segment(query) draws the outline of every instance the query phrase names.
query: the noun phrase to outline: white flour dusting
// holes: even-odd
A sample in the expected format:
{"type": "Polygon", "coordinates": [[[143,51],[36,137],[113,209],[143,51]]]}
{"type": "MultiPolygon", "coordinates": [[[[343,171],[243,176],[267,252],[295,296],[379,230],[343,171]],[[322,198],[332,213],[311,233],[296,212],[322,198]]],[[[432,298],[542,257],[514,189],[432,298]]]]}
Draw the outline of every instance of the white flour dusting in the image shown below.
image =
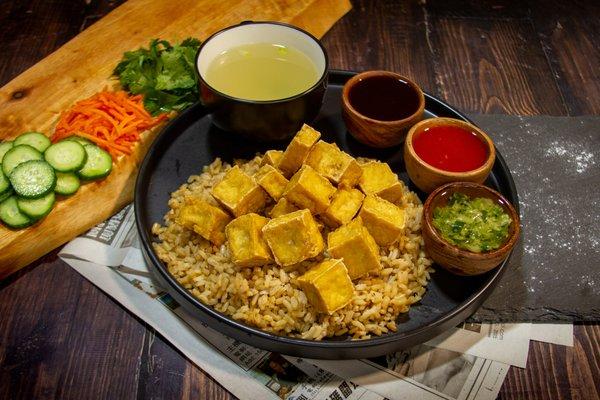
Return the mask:
{"type": "Polygon", "coordinates": [[[558,158],[563,162],[569,165],[571,169],[575,169],[577,173],[582,174],[595,165],[594,154],[587,150],[582,143],[562,142],[552,141],[546,151],[546,156],[553,156],[558,158]]]}
{"type": "MultiPolygon", "coordinates": [[[[600,153],[597,147],[597,133],[589,132],[574,136],[564,129],[549,130],[521,117],[518,126],[513,129],[520,134],[503,134],[496,142],[498,149],[505,155],[519,191],[523,240],[523,253],[520,267],[528,271],[523,287],[528,293],[545,293],[544,286],[555,287],[577,263],[600,254],[600,226],[595,222],[600,214],[598,188],[588,184],[590,174],[596,174],[595,168],[599,167],[600,153]],[[577,181],[586,182],[583,186],[576,185],[577,181]],[[582,207],[582,195],[587,199],[582,207]]],[[[599,277],[588,273],[581,277],[575,290],[583,293],[593,288],[599,277]]]]}

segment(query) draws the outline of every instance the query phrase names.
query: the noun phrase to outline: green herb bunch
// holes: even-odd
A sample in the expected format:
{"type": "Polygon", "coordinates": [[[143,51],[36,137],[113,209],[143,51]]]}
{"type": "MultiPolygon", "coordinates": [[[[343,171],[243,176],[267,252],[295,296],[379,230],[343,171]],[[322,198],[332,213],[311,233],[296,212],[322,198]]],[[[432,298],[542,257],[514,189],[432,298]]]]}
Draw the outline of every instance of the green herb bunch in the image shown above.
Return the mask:
{"type": "Polygon", "coordinates": [[[171,45],[167,40],[152,39],[148,48],[142,48],[124,53],[123,58],[112,73],[118,77],[122,86],[132,94],[142,94],[144,98],[144,106],[153,116],[164,112],[184,110],[198,100],[198,80],[195,68],[195,56],[200,44],[199,40],[192,38],[184,39],[180,44],[171,45]]]}

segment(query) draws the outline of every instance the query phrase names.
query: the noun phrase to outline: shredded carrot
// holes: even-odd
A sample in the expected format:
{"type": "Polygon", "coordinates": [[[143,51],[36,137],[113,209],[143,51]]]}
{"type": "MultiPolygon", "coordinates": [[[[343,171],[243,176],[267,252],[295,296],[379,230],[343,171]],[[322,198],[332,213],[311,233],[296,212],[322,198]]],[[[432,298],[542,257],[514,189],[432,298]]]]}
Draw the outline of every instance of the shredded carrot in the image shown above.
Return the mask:
{"type": "Polygon", "coordinates": [[[77,135],[87,139],[109,152],[114,160],[121,155],[131,154],[135,143],[141,139],[140,134],[167,119],[167,114],[162,114],[154,118],[146,111],[143,105],[142,95],[130,96],[124,91],[111,92],[104,91],[78,102],[70,109],[62,113],[51,141],[55,142],[70,136],[77,135]]]}

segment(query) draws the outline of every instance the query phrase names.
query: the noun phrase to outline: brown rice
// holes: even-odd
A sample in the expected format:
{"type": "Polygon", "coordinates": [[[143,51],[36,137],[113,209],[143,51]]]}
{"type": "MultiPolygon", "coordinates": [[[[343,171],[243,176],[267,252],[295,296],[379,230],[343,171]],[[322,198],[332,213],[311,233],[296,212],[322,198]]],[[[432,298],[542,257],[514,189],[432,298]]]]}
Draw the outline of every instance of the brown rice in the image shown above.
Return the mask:
{"type": "MultiPolygon", "coordinates": [[[[412,304],[419,301],[424,294],[431,270],[431,261],[423,251],[423,240],[420,233],[421,226],[422,206],[418,197],[407,189],[398,205],[404,209],[406,214],[406,229],[399,241],[389,247],[380,249],[382,268],[380,272],[355,280],[355,294],[350,304],[330,315],[316,313],[294,281],[315,261],[305,262],[291,268],[283,268],[274,264],[261,267],[239,268],[232,263],[227,244],[217,247],[175,222],[175,217],[186,196],[198,196],[217,206],[209,191],[220,180],[231,166],[217,159],[211,165],[204,167],[203,174],[190,176],[187,182],[171,195],[168,212],[164,218],[164,225],[154,224],[153,232],[161,242],[154,244],[155,251],[178,281],[198,299],[216,310],[245,323],[276,334],[318,340],[323,338],[348,334],[352,339],[363,339],[397,330],[396,320],[399,314],[407,312],[412,304]]],[[[245,173],[252,174],[259,168],[261,157],[257,156],[249,161],[235,161],[245,173]]]]}

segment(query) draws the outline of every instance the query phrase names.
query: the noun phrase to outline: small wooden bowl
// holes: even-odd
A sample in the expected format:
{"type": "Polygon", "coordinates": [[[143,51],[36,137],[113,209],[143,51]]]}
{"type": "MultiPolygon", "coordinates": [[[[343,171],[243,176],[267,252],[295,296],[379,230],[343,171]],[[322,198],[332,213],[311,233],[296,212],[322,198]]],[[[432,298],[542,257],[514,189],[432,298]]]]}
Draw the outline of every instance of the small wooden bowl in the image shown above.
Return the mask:
{"type": "Polygon", "coordinates": [[[441,185],[452,182],[469,182],[482,183],[486,180],[490,173],[495,161],[495,148],[493,142],[482,130],[471,124],[458,119],[448,118],[430,118],[422,121],[413,126],[409,131],[406,138],[404,146],[404,158],[406,169],[410,178],[420,190],[428,194],[441,185]],[[463,172],[452,172],[439,169],[430,165],[420,158],[415,151],[413,145],[413,138],[427,128],[444,125],[445,126],[452,125],[475,132],[478,137],[484,142],[488,150],[488,157],[482,166],[474,170],[463,172]]]}
{"type": "MultiPolygon", "coordinates": [[[[342,94],[342,116],[346,126],[351,135],[360,142],[369,146],[377,148],[385,148],[397,145],[403,142],[410,127],[419,121],[423,119],[425,104],[425,98],[423,93],[419,86],[408,78],[393,72],[387,71],[367,71],[356,75],[349,80],[344,86],[342,94]],[[406,118],[398,120],[386,121],[371,118],[360,113],[353,107],[350,101],[350,92],[357,83],[367,79],[381,76],[389,76],[402,80],[412,87],[417,95],[419,103],[415,112],[406,118]]],[[[372,96],[378,96],[375,91],[372,96]]]]}
{"type": "Polygon", "coordinates": [[[519,215],[511,204],[501,194],[486,186],[479,184],[467,182],[456,182],[441,186],[428,196],[423,208],[423,221],[422,232],[426,251],[435,263],[457,275],[476,275],[484,273],[496,267],[507,257],[519,238],[520,232],[520,222],[519,215]],[[491,199],[502,208],[510,217],[512,222],[509,228],[509,236],[501,247],[489,252],[477,253],[462,249],[444,240],[433,225],[433,214],[435,209],[446,205],[450,196],[456,192],[460,192],[472,198],[483,197],[491,199]]]}

